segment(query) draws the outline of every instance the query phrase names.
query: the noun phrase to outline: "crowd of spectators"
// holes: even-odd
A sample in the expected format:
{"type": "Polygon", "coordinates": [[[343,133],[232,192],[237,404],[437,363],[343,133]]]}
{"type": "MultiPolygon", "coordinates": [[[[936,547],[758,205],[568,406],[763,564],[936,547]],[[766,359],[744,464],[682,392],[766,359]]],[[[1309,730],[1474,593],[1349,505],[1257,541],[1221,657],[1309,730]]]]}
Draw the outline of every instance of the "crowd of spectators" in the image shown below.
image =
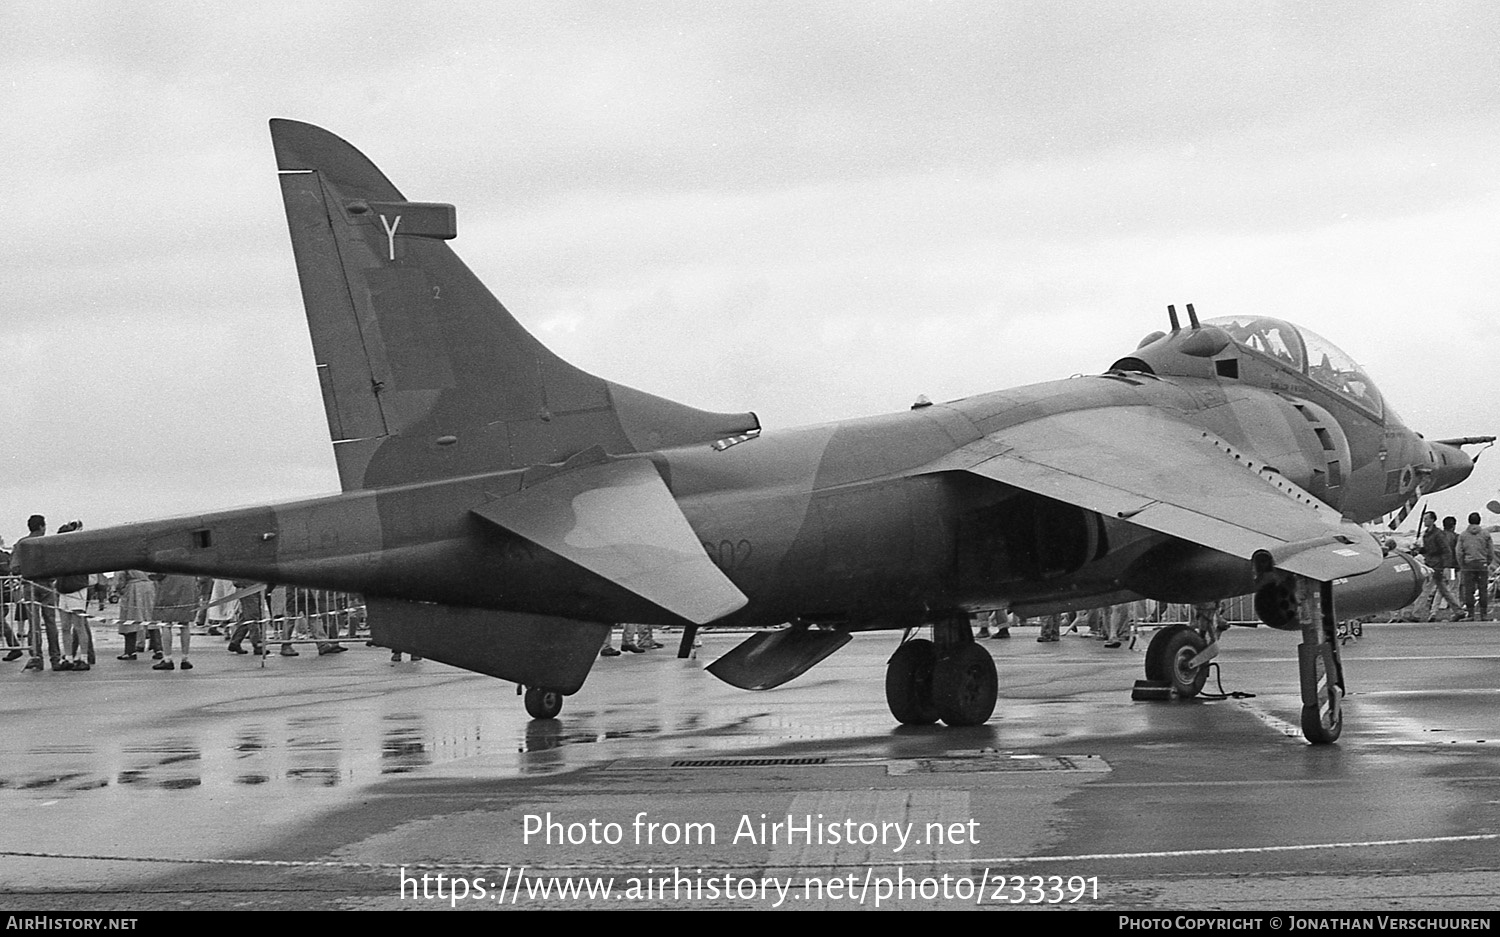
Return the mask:
{"type": "MultiPolygon", "coordinates": [[[[1443,517],[1440,526],[1436,512],[1424,512],[1410,552],[1421,560],[1426,569],[1422,593],[1414,604],[1395,613],[1391,620],[1434,622],[1446,615],[1448,620],[1489,620],[1489,606],[1500,580],[1495,577],[1496,557],[1492,530],[1481,526],[1481,516],[1476,512],[1469,514],[1467,526],[1460,532],[1456,516],[1443,517]]],[[[1387,551],[1396,547],[1394,541],[1387,541],[1387,551]]]]}

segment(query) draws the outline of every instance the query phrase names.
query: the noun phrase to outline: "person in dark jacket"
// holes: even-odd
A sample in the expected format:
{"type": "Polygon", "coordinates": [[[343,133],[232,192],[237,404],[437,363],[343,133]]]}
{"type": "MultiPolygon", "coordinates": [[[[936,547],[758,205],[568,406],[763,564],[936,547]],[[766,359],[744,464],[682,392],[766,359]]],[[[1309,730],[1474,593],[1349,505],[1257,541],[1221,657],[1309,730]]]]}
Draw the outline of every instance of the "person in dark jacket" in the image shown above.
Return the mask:
{"type": "MultiPolygon", "coordinates": [[[[39,672],[44,669],[42,658],[42,637],[45,633],[48,654],[54,671],[71,670],[71,663],[63,661],[60,654],[53,595],[50,582],[26,584],[20,594],[30,622],[30,658],[23,671],[39,672]]],[[[44,516],[37,514],[28,519],[28,533],[22,540],[46,535],[47,522],[44,516]]],[[[19,576],[19,557],[12,557],[12,572],[19,576]]]]}
{"type": "MultiPolygon", "coordinates": [[[[1448,586],[1449,571],[1457,567],[1453,547],[1456,535],[1451,542],[1445,531],[1439,528],[1436,512],[1426,512],[1422,518],[1425,531],[1422,537],[1420,550],[1425,564],[1429,567],[1429,577],[1423,588],[1423,597],[1418,601],[1417,609],[1426,608],[1425,621],[1434,621],[1436,601],[1439,595],[1445,600],[1455,616],[1459,615],[1460,602],[1448,586]]],[[[1415,617],[1421,621],[1425,616],[1420,610],[1415,617]]]]}

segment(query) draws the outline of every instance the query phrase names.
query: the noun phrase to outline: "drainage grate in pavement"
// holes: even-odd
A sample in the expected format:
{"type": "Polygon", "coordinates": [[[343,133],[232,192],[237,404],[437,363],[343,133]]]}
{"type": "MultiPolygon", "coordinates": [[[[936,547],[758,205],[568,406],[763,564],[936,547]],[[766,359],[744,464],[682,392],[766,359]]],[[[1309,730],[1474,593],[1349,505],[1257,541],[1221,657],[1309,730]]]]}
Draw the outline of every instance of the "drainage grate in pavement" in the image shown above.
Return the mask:
{"type": "Polygon", "coordinates": [[[998,773],[1056,771],[1106,772],[1110,769],[1103,759],[1093,755],[1052,756],[988,754],[928,759],[914,759],[890,764],[890,775],[900,775],[918,773],[940,774],[953,773],[998,773]]]}
{"type": "Polygon", "coordinates": [[[672,761],[670,768],[731,768],[787,766],[812,766],[825,765],[828,761],[827,757],[813,757],[745,758],[713,759],[685,759],[672,761]]]}

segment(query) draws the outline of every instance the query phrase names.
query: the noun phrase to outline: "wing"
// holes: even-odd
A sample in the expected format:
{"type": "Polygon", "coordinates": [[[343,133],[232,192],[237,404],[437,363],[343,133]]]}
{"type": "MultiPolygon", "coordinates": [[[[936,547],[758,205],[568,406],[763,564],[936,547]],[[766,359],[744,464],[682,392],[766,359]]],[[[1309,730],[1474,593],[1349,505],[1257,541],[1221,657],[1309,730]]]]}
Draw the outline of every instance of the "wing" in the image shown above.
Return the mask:
{"type": "Polygon", "coordinates": [[[690,621],[700,624],[715,620],[747,604],[747,599],[708,557],[654,465],[642,458],[596,463],[554,475],[474,509],[474,513],[533,542],[690,621]]]}
{"type": "Polygon", "coordinates": [[[1218,436],[1150,407],[1117,407],[1067,412],[1040,418],[987,436],[924,468],[923,472],[963,470],[1246,559],[1263,550],[1270,552],[1278,568],[1324,581],[1367,572],[1379,565],[1383,554],[1371,535],[1270,468],[1239,451],[1218,436]]]}

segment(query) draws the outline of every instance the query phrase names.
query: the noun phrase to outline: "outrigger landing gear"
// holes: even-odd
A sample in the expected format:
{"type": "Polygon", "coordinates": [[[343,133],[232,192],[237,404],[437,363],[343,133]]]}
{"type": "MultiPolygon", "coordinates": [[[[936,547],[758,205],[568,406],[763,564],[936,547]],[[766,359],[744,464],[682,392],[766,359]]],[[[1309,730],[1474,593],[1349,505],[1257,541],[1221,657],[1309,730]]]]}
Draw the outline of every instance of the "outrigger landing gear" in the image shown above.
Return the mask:
{"type": "Polygon", "coordinates": [[[1343,717],[1342,702],[1346,692],[1341,664],[1332,583],[1266,569],[1259,574],[1263,584],[1256,590],[1256,612],[1266,624],[1285,630],[1301,629],[1303,641],[1298,647],[1299,671],[1302,706],[1301,728],[1305,738],[1312,744],[1330,744],[1341,735],[1343,717]]]}
{"type": "Polygon", "coordinates": [[[1327,744],[1338,740],[1342,729],[1342,699],[1345,693],[1331,583],[1298,578],[1299,618],[1302,625],[1303,643],[1298,646],[1299,666],[1302,699],[1301,726],[1305,739],[1314,744],[1327,744]]]}
{"type": "Polygon", "coordinates": [[[998,677],[994,662],[988,651],[974,641],[969,617],[956,615],[933,623],[934,640],[910,639],[903,642],[887,664],[886,697],[892,714],[903,724],[916,725],[931,724],[939,719],[951,726],[970,726],[983,724],[992,715],[998,695],[998,677]]]}

